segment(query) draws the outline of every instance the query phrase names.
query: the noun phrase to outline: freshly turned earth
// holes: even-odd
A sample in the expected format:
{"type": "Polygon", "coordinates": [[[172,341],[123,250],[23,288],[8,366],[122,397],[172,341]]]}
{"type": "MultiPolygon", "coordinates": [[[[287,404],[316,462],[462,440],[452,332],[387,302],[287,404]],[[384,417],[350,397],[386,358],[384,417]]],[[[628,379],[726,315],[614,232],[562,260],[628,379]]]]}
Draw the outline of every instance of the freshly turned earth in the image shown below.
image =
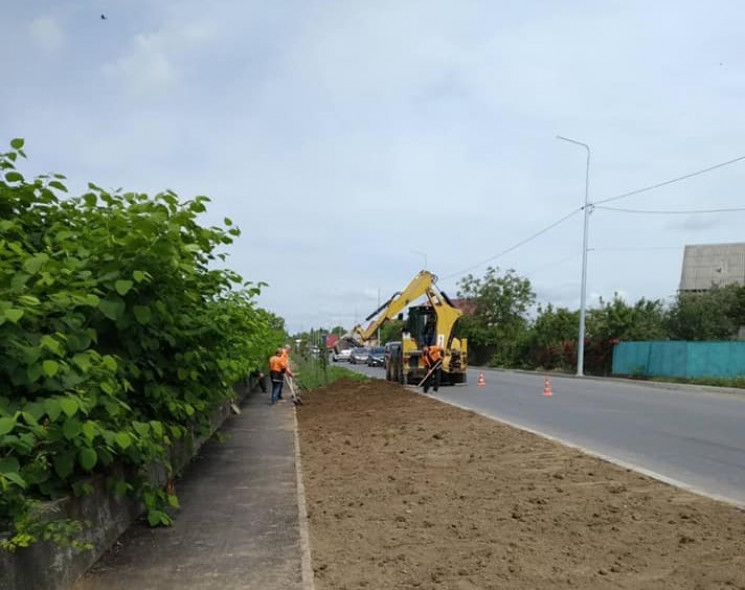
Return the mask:
{"type": "Polygon", "coordinates": [[[346,589],[540,589],[551,588],[600,589],[745,589],[745,511],[681,490],[539,437],[453,407],[385,381],[356,382],[345,380],[306,394],[298,412],[303,470],[310,526],[312,556],[317,590],[346,589]]]}

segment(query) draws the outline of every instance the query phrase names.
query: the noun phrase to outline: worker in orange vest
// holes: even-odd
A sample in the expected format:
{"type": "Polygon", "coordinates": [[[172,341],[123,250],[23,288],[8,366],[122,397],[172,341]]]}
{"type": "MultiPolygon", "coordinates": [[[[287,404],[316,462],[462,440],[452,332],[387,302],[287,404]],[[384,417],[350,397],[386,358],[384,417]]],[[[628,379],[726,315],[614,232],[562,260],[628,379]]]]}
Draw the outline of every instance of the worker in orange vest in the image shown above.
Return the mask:
{"type": "MultiPolygon", "coordinates": [[[[289,369],[290,363],[290,356],[291,344],[285,344],[284,347],[280,348],[281,356],[284,360],[286,364],[286,369],[289,369]]],[[[283,387],[280,387],[280,391],[278,399],[282,399],[282,393],[283,387]]],[[[294,376],[290,371],[289,376],[294,376]]]]}
{"type": "Polygon", "coordinates": [[[424,393],[428,392],[430,385],[433,389],[435,393],[438,391],[441,379],[442,363],[442,348],[437,345],[432,345],[423,347],[423,359],[429,375],[422,384],[424,393]]]}
{"type": "Polygon", "coordinates": [[[285,373],[292,377],[293,374],[289,367],[287,358],[283,354],[283,349],[279,348],[276,352],[269,360],[270,378],[272,384],[271,403],[275,404],[281,397],[285,373]]]}

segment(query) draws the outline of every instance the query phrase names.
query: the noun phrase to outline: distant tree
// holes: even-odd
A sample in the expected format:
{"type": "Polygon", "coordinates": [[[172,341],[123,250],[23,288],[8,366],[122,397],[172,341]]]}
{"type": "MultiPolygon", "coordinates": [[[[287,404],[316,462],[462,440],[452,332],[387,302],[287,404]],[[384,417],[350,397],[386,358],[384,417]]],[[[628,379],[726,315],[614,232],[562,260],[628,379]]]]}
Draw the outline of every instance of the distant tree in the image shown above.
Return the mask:
{"type": "Polygon", "coordinates": [[[576,341],[578,336],[579,312],[570,310],[564,307],[554,308],[550,302],[545,308],[538,305],[537,316],[531,326],[532,340],[537,346],[556,346],[567,341],[576,341]]]}
{"type": "Polygon", "coordinates": [[[682,340],[728,340],[736,337],[741,326],[745,325],[745,287],[737,285],[732,285],[724,287],[715,287],[705,292],[697,293],[679,293],[669,313],[668,322],[668,331],[671,339],[682,340]]]}
{"type": "Polygon", "coordinates": [[[470,274],[459,281],[458,297],[468,299],[473,307],[473,313],[461,319],[460,334],[468,338],[470,344],[479,347],[495,347],[496,351],[491,362],[497,365],[513,366],[520,361],[517,357],[520,342],[524,339],[528,324],[528,311],[536,299],[529,279],[519,276],[512,268],[500,275],[498,268],[488,267],[483,278],[477,278],[470,274]]]}
{"type": "Polygon", "coordinates": [[[391,320],[384,324],[381,329],[381,345],[390,341],[401,341],[402,337],[402,332],[404,324],[404,321],[398,320],[391,320]]]}
{"type": "Polygon", "coordinates": [[[667,338],[667,313],[664,303],[660,300],[650,300],[643,298],[632,305],[628,304],[616,293],[611,301],[600,300],[600,306],[589,310],[587,315],[586,326],[586,337],[603,341],[612,340],[635,340],[640,341],[663,339],[667,338]]]}

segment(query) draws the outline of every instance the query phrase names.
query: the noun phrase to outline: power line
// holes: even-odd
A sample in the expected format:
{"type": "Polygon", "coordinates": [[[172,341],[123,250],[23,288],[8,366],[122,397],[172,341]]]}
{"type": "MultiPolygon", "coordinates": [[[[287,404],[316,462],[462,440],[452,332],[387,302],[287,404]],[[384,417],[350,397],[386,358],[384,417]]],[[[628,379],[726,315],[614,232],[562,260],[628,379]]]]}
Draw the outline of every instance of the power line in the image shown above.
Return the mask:
{"type": "MultiPolygon", "coordinates": [[[[598,205],[643,193],[688,179],[745,160],[745,155],[684,175],[642,188],[597,201],[588,204],[590,210],[595,208],[621,212],[638,213],[671,214],[677,213],[684,214],[728,212],[744,210],[740,209],[705,210],[686,212],[659,212],[635,210],[618,209],[607,207],[599,207],[598,205]]],[[[525,239],[491,257],[457,272],[441,277],[445,280],[464,274],[513,251],[567,220],[584,209],[582,205],[557,221],[525,239]]]]}
{"type": "Polygon", "coordinates": [[[640,214],[659,214],[663,215],[678,214],[705,214],[731,212],[745,211],[745,207],[733,208],[710,209],[698,210],[643,210],[619,208],[601,206],[597,206],[594,208],[598,209],[616,212],[640,214]]]}
{"type": "Polygon", "coordinates": [[[561,265],[580,256],[582,254],[576,253],[572,255],[557,261],[552,262],[541,266],[532,270],[524,275],[526,277],[530,277],[543,270],[547,268],[553,268],[561,265]]]}
{"type": "Polygon", "coordinates": [[[581,211],[583,206],[572,211],[560,219],[512,246],[491,257],[457,272],[441,277],[444,280],[461,275],[496,259],[512,251],[529,242],[557,226],[567,220],[581,211]]]}
{"type": "Polygon", "coordinates": [[[745,160],[745,156],[741,156],[734,159],[700,170],[669,180],[646,187],[625,193],[601,200],[595,202],[594,205],[600,204],[624,198],[652,190],[700,175],[701,175],[714,170],[720,168],[745,160]]]}

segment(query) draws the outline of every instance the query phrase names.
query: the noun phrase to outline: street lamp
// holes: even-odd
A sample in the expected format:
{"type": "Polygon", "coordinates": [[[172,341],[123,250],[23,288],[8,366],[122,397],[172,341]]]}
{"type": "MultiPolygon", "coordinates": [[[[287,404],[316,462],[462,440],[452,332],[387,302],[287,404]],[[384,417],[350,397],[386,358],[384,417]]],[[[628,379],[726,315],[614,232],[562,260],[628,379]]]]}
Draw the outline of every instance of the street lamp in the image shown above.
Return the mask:
{"type": "Polygon", "coordinates": [[[586,290],[587,268],[588,237],[589,223],[590,205],[588,201],[589,191],[590,147],[586,144],[563,136],[557,135],[557,139],[575,144],[584,147],[587,153],[584,210],[584,229],[583,238],[581,292],[580,311],[579,340],[578,345],[577,376],[583,376],[584,362],[585,318],[586,318],[586,290]]]}
{"type": "Polygon", "coordinates": [[[412,253],[418,254],[423,256],[424,258],[424,270],[427,270],[428,266],[427,257],[427,253],[416,250],[411,250],[412,253]]]}

